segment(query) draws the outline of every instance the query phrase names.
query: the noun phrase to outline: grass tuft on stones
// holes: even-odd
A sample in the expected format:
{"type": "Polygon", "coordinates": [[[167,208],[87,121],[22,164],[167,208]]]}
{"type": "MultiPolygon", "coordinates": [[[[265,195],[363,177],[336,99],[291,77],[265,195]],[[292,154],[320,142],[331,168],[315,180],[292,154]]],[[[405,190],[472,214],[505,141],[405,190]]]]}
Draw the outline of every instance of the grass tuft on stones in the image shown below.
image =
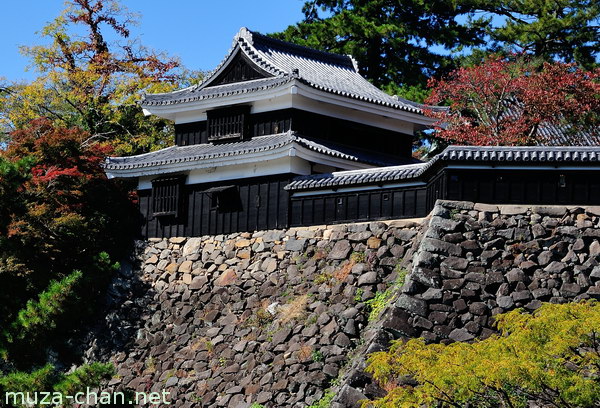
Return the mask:
{"type": "Polygon", "coordinates": [[[403,286],[405,278],[408,273],[407,269],[401,269],[399,264],[396,268],[397,273],[397,277],[394,283],[383,292],[377,292],[374,297],[366,301],[365,304],[369,310],[368,322],[375,321],[390,303],[399,290],[403,286]]]}

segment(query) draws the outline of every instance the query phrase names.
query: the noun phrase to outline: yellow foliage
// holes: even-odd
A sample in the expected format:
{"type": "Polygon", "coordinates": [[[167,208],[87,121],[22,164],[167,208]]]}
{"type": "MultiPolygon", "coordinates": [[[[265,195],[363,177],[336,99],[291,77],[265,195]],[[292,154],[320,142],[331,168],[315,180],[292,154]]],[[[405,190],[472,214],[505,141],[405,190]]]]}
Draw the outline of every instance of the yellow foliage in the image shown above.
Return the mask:
{"type": "Polygon", "coordinates": [[[600,305],[593,301],[559,305],[545,304],[531,315],[518,309],[495,317],[500,334],[473,343],[427,344],[421,339],[412,339],[406,342],[398,341],[393,344],[388,352],[373,353],[369,358],[367,371],[389,392],[385,398],[364,403],[363,407],[400,407],[407,408],[448,406],[493,407],[525,407],[528,400],[534,400],[543,406],[548,405],[556,407],[596,407],[600,401],[600,305]],[[407,375],[417,382],[416,386],[398,386],[396,382],[407,375]]]}
{"type": "Polygon", "coordinates": [[[44,45],[21,47],[21,52],[30,59],[32,68],[39,74],[35,80],[27,83],[13,83],[0,86],[4,92],[0,92],[0,132],[7,129],[21,129],[32,120],[41,117],[47,117],[60,127],[79,127],[89,132],[94,140],[106,140],[114,147],[117,154],[134,154],[163,148],[172,143],[172,127],[170,123],[155,117],[145,118],[139,104],[143,93],[168,92],[197,79],[202,74],[179,69],[179,61],[139,45],[135,39],[129,39],[129,26],[135,23],[135,17],[116,1],[94,0],[89,8],[76,3],[69,3],[63,13],[43,28],[39,33],[49,42],[44,45]],[[111,36],[116,37],[118,41],[108,42],[111,36]]]}

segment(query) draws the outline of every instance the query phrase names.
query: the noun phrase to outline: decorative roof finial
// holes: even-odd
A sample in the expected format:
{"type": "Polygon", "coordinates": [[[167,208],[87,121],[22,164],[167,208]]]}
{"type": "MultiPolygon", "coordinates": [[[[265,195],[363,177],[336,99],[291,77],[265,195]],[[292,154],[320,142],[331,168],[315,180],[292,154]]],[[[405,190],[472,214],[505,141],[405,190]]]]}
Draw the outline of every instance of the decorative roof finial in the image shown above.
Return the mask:
{"type": "Polygon", "coordinates": [[[236,35],[234,39],[234,42],[236,42],[240,40],[240,39],[244,39],[250,43],[252,43],[253,39],[252,38],[252,32],[246,27],[241,27],[239,31],[236,35]]]}

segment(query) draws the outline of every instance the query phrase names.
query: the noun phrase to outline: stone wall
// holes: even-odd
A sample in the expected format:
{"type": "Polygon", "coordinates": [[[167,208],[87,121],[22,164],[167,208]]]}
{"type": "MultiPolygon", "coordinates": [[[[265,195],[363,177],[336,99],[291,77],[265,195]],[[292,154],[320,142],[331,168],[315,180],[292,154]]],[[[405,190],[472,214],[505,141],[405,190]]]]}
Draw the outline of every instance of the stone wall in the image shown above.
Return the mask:
{"type": "Polygon", "coordinates": [[[538,308],[542,302],[561,303],[600,296],[600,268],[597,263],[600,252],[600,208],[494,206],[461,202],[440,202],[433,211],[428,230],[420,244],[413,270],[396,305],[410,313],[409,323],[414,330],[410,335],[417,335],[432,341],[467,341],[476,337],[485,338],[492,333],[494,315],[519,307],[532,311],[538,308]]]}
{"type": "Polygon", "coordinates": [[[110,382],[109,389],[128,389],[138,391],[169,391],[174,407],[249,407],[253,402],[269,407],[306,407],[320,400],[352,355],[368,322],[369,309],[365,302],[388,288],[407,265],[404,259],[411,259],[419,225],[409,221],[308,228],[192,238],[153,239],[146,243],[138,243],[137,265],[132,269],[125,268],[110,289],[109,308],[102,322],[89,336],[89,346],[85,353],[88,360],[110,360],[117,366],[118,374],[110,382]]]}
{"type": "Polygon", "coordinates": [[[110,289],[109,306],[104,319],[89,336],[86,358],[114,361],[119,373],[108,386],[143,391],[170,391],[175,407],[249,407],[253,402],[269,407],[307,407],[321,399],[329,388],[336,395],[331,408],[358,407],[361,399],[384,395],[364,372],[366,355],[387,348],[393,339],[421,336],[431,342],[468,341],[489,336],[494,330],[494,315],[519,307],[532,311],[546,301],[558,303],[600,297],[600,208],[495,206],[462,202],[438,202],[431,214],[421,225],[410,221],[317,227],[195,238],[175,238],[139,243],[138,265],[132,269],[124,268],[110,289]],[[388,306],[381,315],[369,322],[369,300],[387,291],[388,306]],[[404,284],[394,284],[406,269],[404,284]]]}
{"type": "Polygon", "coordinates": [[[600,207],[587,208],[552,206],[539,207],[499,206],[461,202],[438,201],[431,214],[413,259],[413,267],[397,297],[382,316],[381,321],[364,333],[366,343],[360,352],[363,358],[357,359],[342,381],[342,387],[336,399],[335,407],[360,406],[352,401],[380,396],[384,393],[364,373],[364,356],[371,352],[386,349],[392,339],[415,337],[422,337],[431,342],[471,341],[476,338],[485,338],[494,332],[494,316],[518,307],[533,312],[544,302],[560,303],[600,297],[600,207]]]}

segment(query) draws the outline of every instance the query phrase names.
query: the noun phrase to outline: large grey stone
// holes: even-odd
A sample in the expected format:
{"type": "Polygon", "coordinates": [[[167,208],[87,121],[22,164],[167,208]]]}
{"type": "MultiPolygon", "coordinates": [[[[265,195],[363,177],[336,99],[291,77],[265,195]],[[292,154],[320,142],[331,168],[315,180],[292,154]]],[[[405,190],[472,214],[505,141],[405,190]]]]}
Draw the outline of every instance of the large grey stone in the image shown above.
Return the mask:
{"type": "Polygon", "coordinates": [[[561,217],[566,213],[567,209],[566,207],[562,206],[534,206],[532,209],[533,212],[542,215],[547,215],[553,217],[561,217]]]}
{"type": "Polygon", "coordinates": [[[480,211],[494,213],[499,211],[498,206],[496,205],[485,204],[479,203],[475,203],[473,209],[477,211],[480,211]]]}
{"type": "Polygon", "coordinates": [[[422,241],[420,250],[447,255],[461,256],[462,252],[462,248],[458,245],[452,244],[438,239],[426,238],[422,241]]]}
{"type": "Polygon", "coordinates": [[[367,397],[363,393],[356,389],[346,384],[341,389],[338,396],[336,397],[336,401],[348,408],[360,408],[362,405],[361,401],[367,400],[367,397]]]}
{"type": "Polygon", "coordinates": [[[272,230],[265,232],[266,233],[262,236],[263,242],[268,242],[281,241],[285,234],[284,231],[280,230],[272,230]]]}
{"type": "Polygon", "coordinates": [[[444,260],[441,264],[441,266],[444,266],[453,269],[461,270],[461,271],[466,269],[468,265],[468,260],[464,258],[454,257],[448,257],[448,258],[444,260]]]}
{"type": "Polygon", "coordinates": [[[461,329],[455,329],[450,333],[448,337],[453,340],[458,342],[462,342],[469,341],[474,339],[474,335],[464,328],[459,328],[461,329]]]}
{"type": "Polygon", "coordinates": [[[528,210],[528,207],[511,205],[503,205],[499,206],[499,208],[501,215],[515,215],[526,214],[528,210]]]}
{"type": "Polygon", "coordinates": [[[441,283],[440,282],[441,279],[439,274],[434,270],[426,268],[416,267],[413,272],[410,276],[411,279],[422,284],[426,286],[435,288],[439,288],[441,283]]]}
{"type": "Polygon", "coordinates": [[[198,253],[202,243],[202,239],[200,238],[190,238],[185,244],[183,248],[182,255],[183,257],[188,256],[193,254],[198,253]]]}
{"type": "Polygon", "coordinates": [[[401,294],[396,302],[396,306],[403,309],[421,316],[427,316],[428,306],[424,300],[413,297],[406,294],[401,294]]]}
{"type": "Polygon", "coordinates": [[[306,239],[289,239],[286,243],[285,248],[286,250],[291,251],[303,251],[306,243],[306,239]]]}
{"type": "Polygon", "coordinates": [[[547,272],[550,273],[559,273],[563,271],[566,267],[566,264],[557,261],[553,261],[543,269],[547,272]]]}
{"type": "Polygon", "coordinates": [[[474,206],[474,202],[464,201],[456,201],[444,200],[438,199],[436,202],[436,206],[442,206],[449,209],[470,210],[472,210],[474,206]]]}
{"type": "Polygon", "coordinates": [[[334,246],[328,256],[329,259],[335,260],[346,259],[350,253],[352,249],[348,240],[340,240],[335,243],[334,246]]]}
{"type": "Polygon", "coordinates": [[[369,272],[362,274],[358,279],[358,286],[371,285],[377,283],[377,273],[374,271],[369,271],[369,272]]]}
{"type": "Polygon", "coordinates": [[[573,297],[580,293],[581,289],[581,288],[578,284],[572,283],[563,283],[561,287],[559,293],[560,291],[561,296],[569,297],[573,297]]]}
{"type": "Polygon", "coordinates": [[[429,223],[430,228],[437,228],[443,231],[450,232],[456,231],[461,224],[461,222],[452,220],[450,219],[437,216],[431,217],[430,224],[429,223]]]}
{"type": "Polygon", "coordinates": [[[514,305],[514,301],[512,297],[510,296],[501,296],[496,299],[498,306],[504,309],[509,309],[513,307],[514,305]]]}
{"type": "Polygon", "coordinates": [[[417,231],[416,230],[404,229],[395,229],[393,233],[395,237],[396,238],[402,241],[409,241],[417,235],[417,231]]]}

